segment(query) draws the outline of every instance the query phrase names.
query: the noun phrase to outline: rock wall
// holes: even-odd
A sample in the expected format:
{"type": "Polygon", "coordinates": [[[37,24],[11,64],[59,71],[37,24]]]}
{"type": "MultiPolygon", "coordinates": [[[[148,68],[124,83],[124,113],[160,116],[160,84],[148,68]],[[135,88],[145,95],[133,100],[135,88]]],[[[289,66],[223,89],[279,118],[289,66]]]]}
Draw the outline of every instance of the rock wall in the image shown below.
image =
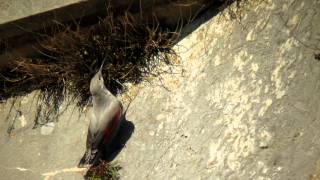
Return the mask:
{"type": "Polygon", "coordinates": [[[133,136],[119,157],[120,163],[123,167],[122,176],[127,179],[306,179],[314,173],[319,159],[319,147],[320,105],[319,101],[320,93],[320,62],[315,59],[314,54],[319,53],[320,1],[283,0],[279,1],[272,0],[243,11],[243,20],[232,19],[220,14],[212,18],[177,44],[175,48],[180,56],[177,61],[181,63],[175,70],[175,74],[163,76],[162,81],[157,81],[140,89],[138,94],[128,112],[128,119],[134,122],[136,129],[133,136]]]}
{"type": "MultiPolygon", "coordinates": [[[[242,10],[243,15],[241,20],[232,18],[226,11],[214,16],[210,12],[203,17],[208,20],[174,46],[179,56],[173,58],[175,65],[168,74],[164,74],[159,78],[150,78],[147,82],[131,87],[128,93],[133,99],[127,113],[127,119],[135,125],[135,131],[116,159],[122,168],[120,171],[122,179],[277,179],[306,179],[319,177],[320,133],[319,129],[320,125],[320,63],[314,56],[319,53],[320,2],[316,0],[270,0],[242,10]]],[[[85,136],[88,121],[85,116],[87,109],[79,110],[65,100],[58,110],[58,121],[33,129],[33,120],[36,115],[37,92],[17,99],[12,107],[12,100],[1,104],[0,113],[3,118],[0,124],[1,136],[0,163],[0,174],[7,179],[80,179],[81,173],[75,167],[84,150],[85,136]],[[16,127],[9,136],[7,130],[13,123],[16,127]]],[[[127,95],[122,95],[123,102],[127,102],[127,95]]],[[[162,65],[163,70],[170,68],[162,65]]]]}

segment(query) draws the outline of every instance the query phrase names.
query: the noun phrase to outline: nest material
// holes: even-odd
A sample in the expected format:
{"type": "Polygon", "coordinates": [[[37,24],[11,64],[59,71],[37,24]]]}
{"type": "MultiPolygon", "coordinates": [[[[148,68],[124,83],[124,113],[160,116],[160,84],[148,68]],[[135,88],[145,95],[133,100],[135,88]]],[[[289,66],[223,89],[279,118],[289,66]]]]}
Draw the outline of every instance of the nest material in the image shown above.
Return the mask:
{"type": "Polygon", "coordinates": [[[40,48],[38,48],[39,56],[30,58],[23,57],[12,61],[6,68],[1,70],[0,75],[0,98],[3,99],[28,92],[32,90],[39,89],[49,93],[56,90],[66,89],[77,98],[80,105],[86,103],[90,95],[89,88],[90,81],[93,76],[101,64],[103,59],[107,59],[103,68],[103,74],[107,88],[114,93],[120,92],[124,90],[123,84],[128,82],[133,83],[137,83],[141,81],[143,77],[148,76],[160,61],[170,63],[167,54],[174,54],[171,48],[175,39],[177,38],[177,33],[162,30],[155,18],[152,24],[148,24],[137,21],[129,12],[115,18],[112,13],[108,13],[108,15],[97,24],[91,27],[83,28],[78,25],[74,26],[70,26],[58,25],[64,29],[58,33],[51,36],[45,36],[44,34],[39,42],[40,48]]]}
{"type": "Polygon", "coordinates": [[[118,171],[122,168],[121,167],[113,163],[109,163],[105,161],[101,161],[98,165],[89,169],[85,176],[85,179],[90,180],[116,180],[120,179],[120,176],[118,171]]]}

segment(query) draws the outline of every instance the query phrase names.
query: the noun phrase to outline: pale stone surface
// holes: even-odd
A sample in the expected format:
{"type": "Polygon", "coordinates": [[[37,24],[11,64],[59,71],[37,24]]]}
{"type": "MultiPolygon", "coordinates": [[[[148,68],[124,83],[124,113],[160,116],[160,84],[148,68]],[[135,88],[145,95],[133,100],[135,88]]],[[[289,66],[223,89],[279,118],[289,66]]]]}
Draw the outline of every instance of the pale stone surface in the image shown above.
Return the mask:
{"type": "Polygon", "coordinates": [[[10,99],[5,103],[0,104],[0,111],[1,117],[0,130],[1,135],[0,142],[1,147],[0,150],[0,171],[1,177],[8,180],[23,179],[27,180],[48,179],[82,179],[84,170],[76,168],[81,156],[85,149],[86,130],[89,122],[86,118],[86,110],[79,110],[72,101],[66,99],[61,105],[57,113],[59,114],[58,118],[54,115],[52,119],[38,120],[40,122],[50,121],[33,129],[34,123],[37,116],[39,105],[43,107],[45,103],[38,99],[38,92],[36,91],[26,96],[17,98],[16,100],[10,99]],[[8,128],[13,127],[9,135],[8,128]],[[24,122],[24,126],[19,125],[24,122]],[[22,122],[21,117],[25,118],[22,122]]]}
{"type": "Polygon", "coordinates": [[[229,20],[224,16],[217,16],[211,19],[176,45],[175,49],[179,52],[181,65],[174,70],[179,73],[179,68],[184,69],[184,73],[164,76],[161,82],[166,88],[154,84],[142,87],[128,113],[128,119],[133,121],[137,130],[118,159],[123,167],[122,174],[123,179],[307,179],[314,171],[316,163],[319,159],[319,120],[320,105],[319,101],[320,63],[314,59],[314,53],[319,53],[319,32],[320,26],[319,1],[293,1],[270,1],[261,4],[244,14],[242,21],[229,20]],[[155,132],[150,136],[149,131],[155,132]]]}
{"type": "MultiPolygon", "coordinates": [[[[163,75],[161,80],[153,79],[151,84],[145,83],[130,88],[129,94],[135,97],[127,113],[127,119],[135,124],[135,131],[123,150],[116,159],[122,168],[120,172],[123,179],[298,179],[306,179],[319,170],[320,138],[320,88],[320,63],[314,59],[314,53],[319,53],[320,2],[312,0],[270,0],[244,12],[242,22],[220,15],[213,17],[179,42],[175,47],[179,57],[173,59],[177,65],[173,69],[173,73],[163,75]]],[[[88,122],[85,117],[85,111],[77,111],[72,103],[69,108],[63,110],[67,102],[62,103],[53,132],[48,135],[41,135],[40,128],[32,129],[32,123],[35,117],[37,102],[32,101],[34,93],[17,100],[10,112],[11,102],[0,104],[0,115],[4,117],[0,127],[1,133],[0,146],[0,174],[7,179],[42,179],[46,177],[52,179],[79,179],[82,171],[75,167],[84,150],[85,135],[88,122]],[[7,128],[15,123],[17,128],[11,131],[11,136],[7,136],[7,128]]]]}
{"type": "Polygon", "coordinates": [[[40,130],[42,135],[48,135],[52,134],[53,130],[54,132],[55,123],[51,122],[47,123],[45,125],[41,126],[41,130],[40,130]]]}
{"type": "Polygon", "coordinates": [[[72,4],[82,2],[85,0],[43,0],[39,1],[29,0],[9,0],[11,1],[5,0],[0,0],[0,9],[1,7],[0,16],[0,24],[1,24],[12,21],[29,16],[41,13],[55,9],[72,4]]]}

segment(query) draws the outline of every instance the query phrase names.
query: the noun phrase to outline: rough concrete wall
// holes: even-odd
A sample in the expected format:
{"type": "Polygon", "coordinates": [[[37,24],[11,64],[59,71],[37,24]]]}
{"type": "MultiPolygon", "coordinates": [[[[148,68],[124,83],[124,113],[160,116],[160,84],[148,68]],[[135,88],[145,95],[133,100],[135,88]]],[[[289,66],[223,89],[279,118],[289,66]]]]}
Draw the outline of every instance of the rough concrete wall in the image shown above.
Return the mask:
{"type": "MultiPolygon", "coordinates": [[[[314,53],[319,53],[320,2],[313,0],[271,0],[255,7],[245,13],[241,21],[231,20],[226,16],[216,15],[178,43],[175,47],[180,57],[174,59],[177,65],[171,74],[164,75],[159,79],[153,79],[151,84],[147,83],[132,87],[128,93],[136,96],[127,113],[127,119],[135,124],[135,131],[117,159],[122,168],[120,172],[123,179],[295,179],[308,179],[310,175],[319,173],[319,169],[320,141],[320,104],[318,100],[320,96],[320,62],[315,60],[314,53]]],[[[73,110],[72,106],[63,112],[67,102],[61,105],[58,121],[32,130],[32,122],[36,112],[33,94],[16,100],[14,108],[9,115],[10,101],[1,105],[0,112],[4,120],[0,125],[1,133],[4,138],[0,138],[0,174],[7,179],[41,179],[46,178],[59,179],[77,179],[81,176],[74,167],[84,151],[85,133],[88,122],[83,111],[73,110]],[[13,123],[12,118],[17,127],[10,137],[5,133],[9,125],[13,123]]]]}
{"type": "MultiPolygon", "coordinates": [[[[35,91],[27,96],[9,100],[5,103],[0,104],[0,113],[1,117],[0,130],[1,135],[0,142],[0,169],[1,179],[12,180],[32,180],[64,179],[69,180],[73,179],[77,180],[82,179],[83,170],[75,168],[81,156],[85,149],[86,130],[88,126],[88,122],[85,111],[79,110],[71,100],[66,99],[57,111],[57,114],[51,113],[58,116],[52,117],[49,123],[34,129],[34,121],[39,111],[39,105],[47,109],[53,109],[45,106],[45,102],[38,100],[39,93],[35,91]],[[10,127],[14,127],[9,135],[10,127]]],[[[39,119],[39,122],[47,121],[44,119],[39,119]]]]}
{"type": "Polygon", "coordinates": [[[2,24],[29,16],[33,15],[54,9],[69,5],[74,3],[78,3],[80,1],[78,0],[44,0],[40,1],[26,0],[22,1],[18,0],[0,0],[0,9],[1,7],[0,16],[0,24],[2,24]]]}
{"type": "Polygon", "coordinates": [[[120,163],[123,167],[122,176],[126,179],[286,179],[305,179],[312,174],[319,159],[319,124],[320,102],[319,104],[320,63],[314,59],[314,53],[319,51],[319,39],[320,19],[319,12],[320,2],[311,0],[307,1],[296,0],[286,1],[277,1],[273,0],[259,5],[245,14],[241,23],[235,20],[229,20],[219,15],[211,19],[175,46],[180,56],[179,60],[184,71],[183,75],[170,75],[163,77],[162,84],[166,87],[150,85],[141,89],[128,113],[128,119],[134,122],[137,131],[119,157],[120,163]]]}

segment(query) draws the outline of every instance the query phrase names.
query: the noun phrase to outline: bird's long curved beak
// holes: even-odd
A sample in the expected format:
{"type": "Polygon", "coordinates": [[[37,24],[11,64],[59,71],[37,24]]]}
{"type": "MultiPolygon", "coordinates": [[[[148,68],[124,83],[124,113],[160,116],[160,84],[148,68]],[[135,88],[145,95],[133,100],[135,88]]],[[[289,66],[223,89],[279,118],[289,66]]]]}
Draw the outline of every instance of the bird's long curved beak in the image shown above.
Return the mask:
{"type": "Polygon", "coordinates": [[[98,74],[102,74],[102,69],[101,67],[97,73],[98,74]]]}
{"type": "Polygon", "coordinates": [[[99,70],[101,72],[103,68],[105,62],[107,58],[107,55],[103,60],[99,70]]]}
{"type": "Polygon", "coordinates": [[[98,72],[102,72],[103,67],[104,63],[103,61],[100,67],[98,72]]]}

